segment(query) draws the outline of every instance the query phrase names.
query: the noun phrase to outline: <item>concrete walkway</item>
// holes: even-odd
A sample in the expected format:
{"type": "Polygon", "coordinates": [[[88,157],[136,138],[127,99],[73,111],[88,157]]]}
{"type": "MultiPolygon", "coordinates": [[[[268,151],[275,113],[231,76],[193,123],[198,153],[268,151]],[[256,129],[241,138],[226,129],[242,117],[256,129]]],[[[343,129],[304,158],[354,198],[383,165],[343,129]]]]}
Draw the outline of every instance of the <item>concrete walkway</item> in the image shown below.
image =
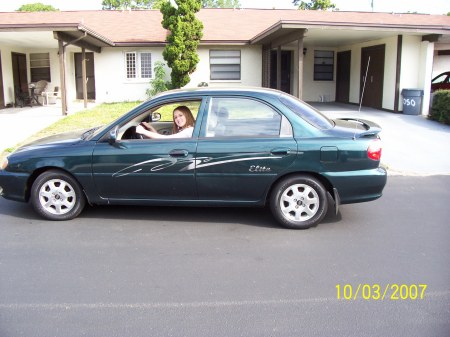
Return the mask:
{"type": "MultiPolygon", "coordinates": [[[[6,148],[14,147],[19,143],[25,140],[32,135],[45,128],[62,118],[63,118],[60,104],[56,104],[52,105],[44,106],[23,107],[0,109],[0,155],[6,148]]],[[[70,104],[68,113],[72,114],[85,108],[83,102],[75,102],[70,104]]],[[[88,103],[88,108],[94,107],[95,103],[88,103]]]]}
{"type": "MultiPolygon", "coordinates": [[[[363,108],[359,113],[358,106],[334,103],[312,103],[315,107],[331,118],[346,117],[353,117],[371,120],[379,124],[383,129],[380,134],[383,144],[382,162],[388,169],[389,174],[416,175],[429,175],[450,174],[450,127],[427,119],[425,117],[391,113],[367,108],[363,108]]],[[[31,108],[13,108],[0,110],[0,153],[5,149],[16,145],[35,133],[62,118],[60,106],[35,106],[31,108]]],[[[83,103],[71,104],[70,114],[83,109],[83,103]]],[[[93,107],[92,103],[87,107],[93,107]]]]}
{"type": "Polygon", "coordinates": [[[335,103],[314,103],[313,105],[330,118],[347,117],[354,117],[370,120],[379,124],[382,128],[380,136],[383,143],[382,162],[388,169],[389,174],[414,175],[429,175],[450,174],[450,127],[428,119],[422,116],[406,115],[399,113],[386,112],[378,110],[363,107],[359,113],[359,106],[335,103]]]}

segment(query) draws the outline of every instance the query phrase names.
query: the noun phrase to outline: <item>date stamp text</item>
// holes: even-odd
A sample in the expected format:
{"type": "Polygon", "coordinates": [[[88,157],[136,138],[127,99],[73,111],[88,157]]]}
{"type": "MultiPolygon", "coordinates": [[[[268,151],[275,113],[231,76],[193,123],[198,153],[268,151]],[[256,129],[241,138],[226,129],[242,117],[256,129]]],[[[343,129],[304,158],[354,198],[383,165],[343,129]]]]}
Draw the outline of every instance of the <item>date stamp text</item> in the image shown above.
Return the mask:
{"type": "Polygon", "coordinates": [[[421,300],[425,298],[425,293],[427,288],[427,284],[388,284],[384,285],[376,284],[365,284],[361,283],[356,285],[348,284],[336,284],[336,294],[338,300],[355,300],[359,299],[376,301],[391,300],[421,300]]]}

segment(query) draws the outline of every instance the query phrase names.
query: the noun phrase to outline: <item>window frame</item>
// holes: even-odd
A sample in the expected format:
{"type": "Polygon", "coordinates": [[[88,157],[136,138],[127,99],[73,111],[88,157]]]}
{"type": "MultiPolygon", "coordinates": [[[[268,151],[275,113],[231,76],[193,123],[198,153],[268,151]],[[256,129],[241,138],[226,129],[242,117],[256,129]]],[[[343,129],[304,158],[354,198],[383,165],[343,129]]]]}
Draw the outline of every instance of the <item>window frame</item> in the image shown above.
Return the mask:
{"type": "Polygon", "coordinates": [[[31,82],[37,82],[41,80],[44,80],[51,83],[51,70],[50,57],[50,53],[46,52],[41,52],[39,53],[29,53],[30,65],[30,72],[31,82]]]}
{"type": "Polygon", "coordinates": [[[242,51],[239,49],[210,49],[209,52],[210,81],[241,81],[242,77],[242,51]],[[217,77],[212,74],[220,73],[238,73],[238,77],[231,78],[217,77]],[[223,62],[225,63],[214,62],[214,60],[225,59],[235,59],[239,57],[239,63],[231,63],[223,62]],[[234,70],[224,71],[214,71],[213,68],[218,67],[222,67],[229,68],[238,66],[239,70],[238,71],[234,70]],[[225,56],[227,55],[220,55],[221,52],[225,54],[228,53],[232,54],[233,53],[238,53],[240,56],[234,55],[225,56]],[[215,53],[220,54],[218,55],[211,55],[215,53]]]}
{"type": "Polygon", "coordinates": [[[125,80],[128,82],[145,82],[150,80],[154,78],[153,69],[153,58],[152,52],[145,50],[139,51],[136,50],[132,51],[123,51],[125,80]],[[129,55],[134,55],[134,65],[132,66],[128,63],[132,61],[129,59],[129,55]],[[148,66],[148,60],[144,59],[143,55],[149,55],[150,62],[148,66]],[[149,71],[151,77],[144,77],[143,74],[148,74],[149,71]],[[146,69],[143,71],[144,61],[145,63],[146,69]],[[129,77],[130,72],[135,76],[129,77]]]}
{"type": "Polygon", "coordinates": [[[314,50],[314,81],[334,81],[334,77],[335,51],[333,50],[314,50]],[[328,75],[327,77],[323,77],[318,75],[328,75]],[[329,68],[329,70],[324,70],[324,68],[329,68]]]}
{"type": "MultiPolygon", "coordinates": [[[[209,99],[205,108],[205,116],[201,133],[201,137],[205,139],[211,139],[224,138],[228,139],[239,138],[251,139],[266,138],[273,138],[275,139],[289,137],[293,137],[293,131],[292,126],[288,119],[279,111],[271,105],[263,101],[251,97],[231,96],[211,96],[209,99]],[[263,106],[278,116],[279,120],[278,130],[276,135],[272,134],[216,134],[215,130],[210,128],[211,119],[213,124],[217,123],[218,116],[217,115],[218,111],[222,108],[220,105],[220,100],[231,100],[229,99],[238,100],[243,100],[250,101],[256,104],[263,106]],[[213,117],[212,111],[215,104],[219,104],[215,108],[219,110],[215,112],[216,116],[213,117]]],[[[235,121],[243,120],[248,121],[264,121],[266,118],[255,119],[254,116],[247,118],[231,118],[228,114],[227,120],[232,121],[231,124],[235,121]]],[[[228,113],[233,116],[234,111],[227,107],[228,113]]],[[[274,118],[267,118],[267,122],[274,121],[274,118]]],[[[213,128],[218,127],[215,124],[213,128]]]]}

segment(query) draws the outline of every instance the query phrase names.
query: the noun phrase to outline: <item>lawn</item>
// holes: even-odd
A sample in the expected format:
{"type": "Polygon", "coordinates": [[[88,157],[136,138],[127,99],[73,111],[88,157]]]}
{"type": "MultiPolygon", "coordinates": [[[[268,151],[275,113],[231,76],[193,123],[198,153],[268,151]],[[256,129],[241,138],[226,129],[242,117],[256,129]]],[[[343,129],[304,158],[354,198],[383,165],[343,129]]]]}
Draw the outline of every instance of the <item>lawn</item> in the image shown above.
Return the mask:
{"type": "Polygon", "coordinates": [[[64,132],[93,127],[106,124],[112,121],[130,110],[142,102],[124,102],[122,103],[103,103],[93,108],[84,110],[68,116],[58,121],[46,128],[31,136],[16,146],[16,147],[7,149],[4,153],[0,154],[0,159],[12,152],[18,147],[35,140],[41,138],[64,132]]]}

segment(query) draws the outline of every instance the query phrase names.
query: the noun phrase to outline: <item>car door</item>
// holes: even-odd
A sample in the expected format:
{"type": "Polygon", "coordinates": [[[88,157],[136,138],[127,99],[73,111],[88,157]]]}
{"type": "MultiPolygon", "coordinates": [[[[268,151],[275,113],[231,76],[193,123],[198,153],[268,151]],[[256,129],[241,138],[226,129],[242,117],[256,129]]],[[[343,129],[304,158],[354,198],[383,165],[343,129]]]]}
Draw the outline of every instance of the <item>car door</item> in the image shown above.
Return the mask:
{"type": "Polygon", "coordinates": [[[198,143],[196,162],[196,173],[197,189],[200,200],[224,202],[230,201],[251,202],[257,202],[262,200],[273,181],[288,168],[295,158],[297,150],[297,144],[292,135],[292,128],[287,119],[271,106],[259,100],[245,97],[211,97],[202,126],[201,136],[198,143]]]}
{"type": "MultiPolygon", "coordinates": [[[[175,200],[193,200],[197,199],[194,170],[186,170],[185,167],[194,166],[195,154],[197,143],[199,127],[195,126],[192,138],[135,139],[120,139],[115,142],[101,141],[97,143],[93,152],[92,168],[95,185],[100,197],[112,200],[140,200],[169,202],[175,200]]],[[[133,120],[124,122],[119,128],[127,128],[133,124],[133,120]]],[[[192,103],[196,109],[200,109],[200,101],[192,103]]],[[[164,123],[159,121],[157,127],[164,123]]],[[[197,110],[193,115],[197,115],[197,110]]]]}

